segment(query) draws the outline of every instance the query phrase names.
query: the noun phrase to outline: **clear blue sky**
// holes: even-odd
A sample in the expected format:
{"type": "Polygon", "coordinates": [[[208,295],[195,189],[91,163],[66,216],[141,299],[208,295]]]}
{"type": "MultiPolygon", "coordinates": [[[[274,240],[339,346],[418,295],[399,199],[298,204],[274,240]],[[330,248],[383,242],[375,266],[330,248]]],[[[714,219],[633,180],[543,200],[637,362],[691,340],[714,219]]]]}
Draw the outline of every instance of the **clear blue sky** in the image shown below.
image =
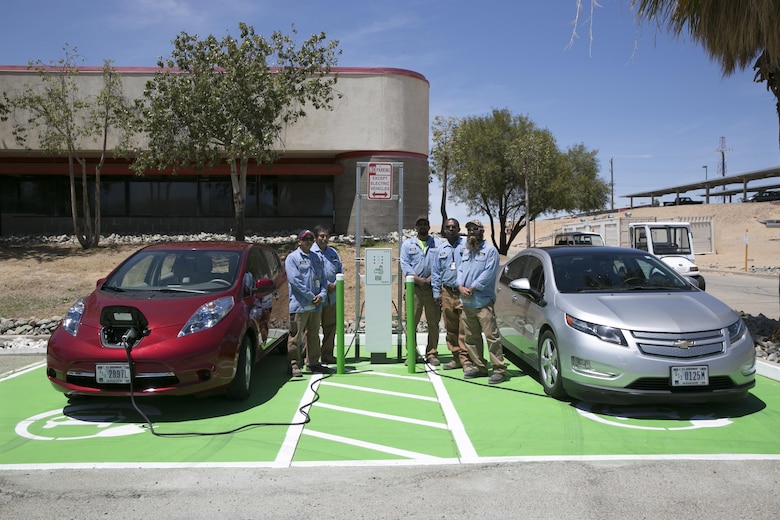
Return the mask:
{"type": "MultiPolygon", "coordinates": [[[[52,61],[61,57],[63,44],[75,45],[91,66],[110,58],[118,66],[154,66],[158,57],[170,55],[171,42],[180,31],[202,36],[236,34],[239,20],[254,26],[257,32],[268,36],[274,29],[287,33],[294,22],[301,42],[311,33],[325,31],[328,38],[340,40],[339,67],[371,66],[404,68],[421,73],[430,81],[430,122],[436,116],[481,116],[498,107],[522,114],[553,133],[561,150],[578,143],[597,150],[603,179],[610,181],[609,160],[613,157],[616,207],[628,205],[626,194],[702,180],[719,174],[719,139],[725,136],[727,175],[780,166],[775,100],[762,84],[754,83],[751,69],[723,79],[719,66],[686,38],[676,39],[651,27],[636,27],[628,0],[598,0],[590,38],[590,1],[584,0],[577,38],[569,48],[577,0],[474,0],[314,1],[222,0],[217,2],[196,0],[40,0],[5,4],[0,65],[25,65],[30,60],[52,61]]],[[[439,185],[431,184],[431,220],[439,214],[439,185]]],[[[450,214],[462,219],[474,216],[450,204],[450,214]]]]}

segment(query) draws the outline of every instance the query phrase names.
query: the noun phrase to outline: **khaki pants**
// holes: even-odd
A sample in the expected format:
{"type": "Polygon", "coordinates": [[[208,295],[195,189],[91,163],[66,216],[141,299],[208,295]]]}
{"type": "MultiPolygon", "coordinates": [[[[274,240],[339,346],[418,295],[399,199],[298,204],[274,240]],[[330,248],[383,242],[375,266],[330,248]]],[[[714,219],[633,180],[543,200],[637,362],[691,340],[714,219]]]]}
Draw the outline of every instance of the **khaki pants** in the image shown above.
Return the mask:
{"type": "Polygon", "coordinates": [[[484,346],[482,338],[483,332],[488,345],[489,357],[494,373],[506,373],[506,368],[498,329],[495,316],[493,303],[484,307],[476,309],[467,306],[463,306],[463,318],[465,341],[471,363],[483,373],[487,373],[488,369],[484,355],[484,346]]]}
{"type": "Polygon", "coordinates": [[[426,349],[426,358],[430,356],[437,356],[439,332],[439,322],[441,318],[441,309],[434,299],[431,285],[426,285],[422,286],[415,284],[414,289],[414,310],[415,330],[420,321],[424,310],[428,327],[428,339],[426,349]]]}
{"type": "Polygon", "coordinates": [[[335,357],[334,350],[336,327],[336,307],[335,303],[331,305],[323,305],[321,315],[321,326],[323,335],[321,349],[321,357],[335,357]]]}
{"type": "Polygon", "coordinates": [[[442,303],[441,308],[446,334],[446,340],[447,346],[452,354],[453,360],[462,365],[467,364],[469,359],[465,341],[465,336],[462,317],[463,309],[459,294],[458,289],[451,289],[443,286],[441,293],[442,303]]]}
{"type": "Polygon", "coordinates": [[[290,329],[288,339],[288,362],[292,365],[301,366],[300,359],[305,347],[305,362],[307,366],[313,366],[319,363],[321,347],[319,335],[320,321],[321,319],[320,312],[312,311],[313,312],[290,313],[290,329]]]}

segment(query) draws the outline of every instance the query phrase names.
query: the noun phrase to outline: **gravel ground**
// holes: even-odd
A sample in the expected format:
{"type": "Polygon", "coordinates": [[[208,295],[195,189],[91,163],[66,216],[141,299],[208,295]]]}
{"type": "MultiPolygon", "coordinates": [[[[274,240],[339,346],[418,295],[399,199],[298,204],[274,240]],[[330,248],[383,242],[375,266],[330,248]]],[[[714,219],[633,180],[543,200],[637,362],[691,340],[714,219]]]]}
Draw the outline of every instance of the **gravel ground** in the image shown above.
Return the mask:
{"type": "MultiPolygon", "coordinates": [[[[49,335],[63,317],[54,316],[49,318],[41,319],[35,317],[23,318],[0,318],[0,354],[7,353],[15,354],[45,352],[46,342],[49,335]]],[[[757,316],[741,313],[756,343],[757,356],[767,361],[780,364],[780,344],[767,339],[778,326],[778,321],[761,314],[757,316]]],[[[176,240],[210,240],[230,239],[224,235],[202,233],[195,235],[178,235],[174,236],[162,235],[111,235],[101,238],[101,244],[115,243],[119,244],[136,243],[140,244],[176,240]]],[[[75,237],[67,235],[56,236],[21,236],[0,238],[10,243],[28,244],[35,243],[60,243],[75,242],[75,237]]],[[[295,233],[281,232],[273,236],[247,236],[247,241],[263,243],[285,243],[295,240],[295,233]]],[[[353,235],[338,235],[331,237],[331,241],[352,244],[356,243],[353,235]]],[[[398,233],[391,233],[385,236],[372,237],[376,240],[394,242],[398,240],[398,233]]],[[[774,274],[778,267],[754,267],[750,271],[774,274]]],[[[404,237],[413,236],[415,230],[404,230],[404,237]]]]}

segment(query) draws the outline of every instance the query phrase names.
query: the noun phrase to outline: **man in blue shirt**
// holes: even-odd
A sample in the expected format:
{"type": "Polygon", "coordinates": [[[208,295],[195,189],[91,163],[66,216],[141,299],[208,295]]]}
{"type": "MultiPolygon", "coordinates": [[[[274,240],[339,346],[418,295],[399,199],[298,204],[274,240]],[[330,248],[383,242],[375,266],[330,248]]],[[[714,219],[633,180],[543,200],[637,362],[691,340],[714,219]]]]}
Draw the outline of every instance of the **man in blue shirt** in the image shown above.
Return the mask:
{"type": "Polygon", "coordinates": [[[334,349],[336,326],[336,298],[335,289],[336,275],[344,272],[341,259],[337,251],[332,247],[328,245],[330,232],[326,226],[319,225],[314,228],[315,243],[310,250],[318,256],[323,266],[324,274],[327,284],[327,294],[322,303],[321,326],[323,334],[320,359],[325,363],[332,364],[337,362],[334,353],[334,349]]]}
{"type": "Polygon", "coordinates": [[[299,358],[304,349],[304,337],[306,348],[306,362],[310,371],[328,373],[332,371],[328,368],[319,363],[321,347],[319,335],[321,306],[323,300],[327,295],[327,286],[321,261],[317,255],[311,251],[315,235],[307,228],[298,235],[298,248],[286,257],[285,265],[288,282],[289,294],[290,329],[288,339],[288,373],[294,377],[301,377],[299,358]]]}
{"type": "Polygon", "coordinates": [[[463,319],[466,348],[469,354],[470,362],[468,366],[464,365],[464,379],[488,376],[488,370],[484,356],[483,332],[487,341],[489,354],[493,372],[488,381],[491,384],[498,384],[509,379],[506,369],[494,308],[496,298],[495,285],[499,267],[499,255],[497,250],[484,239],[484,228],[477,219],[466,224],[468,235],[465,247],[462,251],[461,263],[458,272],[459,291],[463,307],[463,319]]]}
{"type": "Polygon", "coordinates": [[[452,355],[452,360],[442,366],[445,370],[456,369],[469,363],[461,317],[463,311],[458,286],[457,275],[465,240],[460,234],[459,223],[457,219],[448,219],[445,223],[443,233],[444,240],[440,242],[438,255],[434,261],[432,273],[432,285],[433,297],[440,306],[446,331],[446,343],[452,355]]]}
{"type": "Polygon", "coordinates": [[[415,331],[419,323],[424,309],[428,327],[428,338],[425,359],[428,364],[436,366],[440,364],[437,354],[439,330],[439,322],[441,318],[441,310],[434,298],[431,284],[432,274],[432,266],[438,252],[435,239],[428,234],[430,225],[427,216],[419,216],[416,222],[417,237],[404,240],[400,249],[400,263],[404,277],[414,276],[414,309],[415,331]]]}

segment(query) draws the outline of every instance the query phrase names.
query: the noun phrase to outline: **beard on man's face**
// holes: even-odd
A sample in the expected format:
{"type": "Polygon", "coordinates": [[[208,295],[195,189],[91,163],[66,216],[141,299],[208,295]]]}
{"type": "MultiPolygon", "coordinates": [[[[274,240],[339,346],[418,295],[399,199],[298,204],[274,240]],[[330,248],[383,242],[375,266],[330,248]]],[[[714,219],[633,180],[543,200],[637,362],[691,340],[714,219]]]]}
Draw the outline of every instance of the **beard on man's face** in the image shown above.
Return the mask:
{"type": "Polygon", "coordinates": [[[467,241],[467,247],[472,250],[477,250],[479,245],[481,241],[478,237],[473,235],[469,235],[467,241]]]}

